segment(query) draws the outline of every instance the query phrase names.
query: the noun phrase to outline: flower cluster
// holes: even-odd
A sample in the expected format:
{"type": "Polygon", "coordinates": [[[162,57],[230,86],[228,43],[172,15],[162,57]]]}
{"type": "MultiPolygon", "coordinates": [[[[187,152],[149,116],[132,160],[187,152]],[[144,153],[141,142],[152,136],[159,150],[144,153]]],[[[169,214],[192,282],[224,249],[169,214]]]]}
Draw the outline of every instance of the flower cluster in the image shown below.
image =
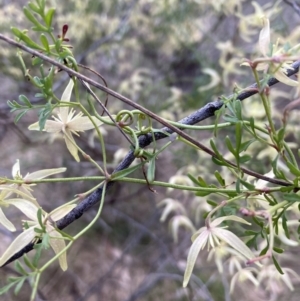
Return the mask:
{"type": "MultiPolygon", "coordinates": [[[[60,219],[73,209],[77,205],[73,204],[68,204],[60,206],[48,214],[41,208],[31,193],[32,189],[30,188],[35,184],[29,184],[33,180],[39,180],[54,174],[64,172],[67,168],[47,169],[34,172],[23,177],[20,171],[20,164],[18,159],[12,169],[12,175],[14,179],[24,182],[21,184],[0,185],[0,223],[6,228],[11,231],[16,231],[15,227],[6,217],[3,212],[1,207],[5,208],[12,205],[20,210],[29,220],[23,220],[23,232],[19,235],[15,239],[0,258],[0,266],[4,265],[13,255],[30,243],[39,241],[45,234],[49,235],[49,243],[56,254],[62,251],[65,247],[65,243],[63,235],[58,230],[55,226],[55,222],[60,219]]],[[[66,271],[67,267],[66,253],[64,253],[59,256],[59,262],[62,269],[66,271]]]]}

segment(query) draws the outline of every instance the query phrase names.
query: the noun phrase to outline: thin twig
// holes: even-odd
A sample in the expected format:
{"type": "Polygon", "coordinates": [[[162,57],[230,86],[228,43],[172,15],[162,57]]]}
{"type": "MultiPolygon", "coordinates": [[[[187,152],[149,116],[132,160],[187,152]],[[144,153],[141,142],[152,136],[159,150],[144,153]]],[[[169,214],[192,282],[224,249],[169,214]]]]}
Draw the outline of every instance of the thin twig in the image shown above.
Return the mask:
{"type": "MultiPolygon", "coordinates": [[[[48,62],[51,64],[56,66],[65,71],[70,75],[74,76],[126,103],[139,110],[166,126],[161,131],[154,134],[154,139],[159,140],[168,137],[166,133],[171,133],[175,132],[182,137],[214,157],[216,156],[212,151],[188,135],[178,128],[170,124],[157,115],[118,93],[71,69],[59,63],[55,60],[50,58],[43,54],[29,48],[1,34],[0,35],[0,39],[6,42],[48,62]]],[[[94,205],[99,202],[102,192],[102,188],[99,188],[86,198],[64,217],[56,223],[59,229],[63,229],[79,218],[94,205]]],[[[206,104],[205,106],[179,121],[179,123],[190,125],[195,124],[214,115],[216,111],[220,109],[223,105],[222,101],[218,100],[206,104]]],[[[246,173],[255,177],[279,185],[288,186],[291,185],[287,182],[275,179],[269,178],[255,172],[243,168],[242,170],[246,173]]],[[[130,166],[135,158],[133,151],[129,151],[123,160],[114,171],[115,172],[122,170],[130,166]]],[[[236,97],[241,101],[249,97],[258,93],[257,85],[253,84],[247,88],[236,97]]],[[[10,258],[4,265],[5,265],[19,258],[24,254],[32,250],[34,245],[35,244],[29,244],[10,258]]],[[[139,144],[142,149],[153,142],[153,138],[152,134],[148,134],[139,137],[139,144]]],[[[292,64],[290,69],[287,72],[287,76],[291,76],[298,72],[300,61],[297,61],[292,64]]],[[[275,85],[279,81],[272,77],[268,82],[269,87],[275,85]]],[[[113,182],[109,182],[107,188],[113,185],[113,182]]],[[[235,165],[230,162],[225,161],[233,166],[235,165]]],[[[234,94],[228,97],[233,98],[234,94]]]]}

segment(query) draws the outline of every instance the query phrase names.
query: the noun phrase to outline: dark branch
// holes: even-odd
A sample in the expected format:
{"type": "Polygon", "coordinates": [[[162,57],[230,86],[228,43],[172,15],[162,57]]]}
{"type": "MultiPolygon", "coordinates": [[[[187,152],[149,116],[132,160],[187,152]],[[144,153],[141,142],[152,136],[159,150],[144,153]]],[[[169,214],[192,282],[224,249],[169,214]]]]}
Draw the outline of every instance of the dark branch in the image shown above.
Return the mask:
{"type": "MultiPolygon", "coordinates": [[[[14,41],[0,34],[0,39],[22,49],[27,52],[39,57],[64,70],[71,75],[75,76],[103,91],[106,92],[120,100],[133,106],[163,124],[167,124],[167,127],[162,128],[160,132],[154,134],[155,141],[168,137],[165,133],[171,133],[176,132],[184,138],[190,141],[202,149],[202,145],[183,132],[178,128],[169,124],[153,113],[149,111],[114,91],[84,76],[48,57],[14,41]]],[[[62,230],[79,218],[94,205],[98,203],[102,194],[102,188],[99,188],[86,198],[64,217],[57,222],[57,227],[62,230]]],[[[203,107],[178,122],[187,125],[193,125],[210,117],[214,116],[215,112],[223,106],[223,102],[219,100],[208,103],[203,107]]],[[[135,158],[133,151],[129,151],[121,163],[116,168],[113,173],[129,167],[135,158]]],[[[237,97],[240,101],[258,93],[257,85],[253,84],[240,93],[237,97]]],[[[247,173],[259,178],[279,185],[287,186],[291,185],[289,183],[279,180],[266,177],[251,171],[247,170],[247,173]]],[[[4,265],[5,265],[19,258],[24,254],[32,250],[34,245],[35,244],[29,244],[24,248],[10,258],[4,265]]],[[[139,142],[141,149],[149,145],[153,142],[152,134],[150,133],[139,137],[139,142]]],[[[287,76],[291,76],[297,73],[300,65],[300,61],[296,61],[291,65],[291,69],[288,69],[287,76]]],[[[278,79],[272,78],[268,82],[269,87],[278,83],[278,79]]],[[[107,186],[108,189],[114,184],[111,182],[107,186]]],[[[235,96],[231,95],[227,98],[232,98],[235,96]]]]}

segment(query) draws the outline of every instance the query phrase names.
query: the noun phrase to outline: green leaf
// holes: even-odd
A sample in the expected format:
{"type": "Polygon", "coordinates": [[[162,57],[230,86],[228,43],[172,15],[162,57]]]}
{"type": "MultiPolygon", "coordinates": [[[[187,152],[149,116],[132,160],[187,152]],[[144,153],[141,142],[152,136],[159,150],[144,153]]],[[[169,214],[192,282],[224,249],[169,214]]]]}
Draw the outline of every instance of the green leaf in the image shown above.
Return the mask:
{"type": "Polygon", "coordinates": [[[28,7],[33,11],[39,14],[41,13],[41,11],[39,7],[33,3],[32,2],[28,2],[28,7]]]}
{"type": "Polygon", "coordinates": [[[263,228],[264,224],[263,222],[259,220],[255,217],[252,217],[253,222],[256,224],[261,228],[263,228]]]}
{"type": "Polygon", "coordinates": [[[35,227],[34,230],[37,234],[43,234],[44,232],[42,229],[38,228],[35,227]]]}
{"type": "Polygon", "coordinates": [[[199,182],[198,181],[195,177],[190,174],[187,174],[187,175],[193,183],[197,186],[199,186],[199,182]]]}
{"type": "Polygon", "coordinates": [[[45,32],[47,31],[47,27],[44,26],[38,21],[27,7],[23,7],[23,11],[28,20],[31,22],[35,25],[35,29],[38,29],[40,31],[45,31],[45,32]]]}
{"type": "Polygon", "coordinates": [[[248,236],[257,235],[257,232],[252,230],[246,230],[244,233],[245,236],[248,236]]]}
{"type": "Polygon", "coordinates": [[[288,180],[284,174],[283,171],[279,170],[277,167],[277,162],[279,158],[279,155],[277,155],[275,159],[271,162],[271,164],[273,168],[274,176],[275,174],[276,178],[283,179],[287,181],[288,181],[288,180]]]}
{"type": "Polygon", "coordinates": [[[241,193],[240,184],[240,178],[238,178],[236,182],[236,191],[237,193],[241,193]]]}
{"type": "Polygon", "coordinates": [[[245,163],[252,159],[252,156],[245,154],[247,155],[240,156],[239,159],[240,164],[241,163],[245,163]]]}
{"type": "Polygon", "coordinates": [[[255,118],[251,117],[249,123],[250,121],[250,126],[252,130],[254,135],[256,136],[255,124],[254,119],[255,118]]]}
{"type": "Polygon", "coordinates": [[[33,259],[32,263],[36,268],[38,265],[38,263],[40,259],[42,251],[43,248],[41,244],[39,243],[40,244],[36,244],[32,247],[36,250],[36,252],[33,259]]]}
{"type": "Polygon", "coordinates": [[[240,121],[235,117],[225,114],[223,118],[225,120],[223,121],[229,122],[235,124],[240,121]]]}
{"type": "Polygon", "coordinates": [[[44,85],[40,78],[36,76],[35,77],[34,75],[33,80],[34,83],[37,87],[42,88],[44,87],[44,85]]]}
{"type": "Polygon", "coordinates": [[[45,10],[45,0],[36,0],[42,12],[45,10]]]}
{"type": "Polygon", "coordinates": [[[281,187],[280,190],[282,192],[289,192],[293,191],[295,187],[293,186],[288,186],[284,187],[281,187]]]}
{"type": "Polygon", "coordinates": [[[33,59],[32,57],[32,65],[34,66],[38,66],[42,64],[43,63],[43,59],[42,59],[38,57],[34,57],[33,59]]]}
{"type": "Polygon", "coordinates": [[[22,111],[16,115],[16,117],[14,119],[14,123],[17,124],[22,117],[26,114],[28,110],[23,110],[25,111],[22,111]]]}
{"type": "Polygon", "coordinates": [[[44,22],[45,20],[46,25],[50,28],[52,24],[52,20],[55,12],[55,8],[50,8],[46,14],[45,17],[44,22]]]}
{"type": "Polygon", "coordinates": [[[53,107],[52,109],[51,103],[50,105],[48,102],[44,108],[39,111],[39,125],[41,132],[44,129],[45,125],[45,124],[47,120],[50,116],[52,112],[53,107]]]}
{"type": "Polygon", "coordinates": [[[225,181],[222,177],[221,174],[217,171],[216,170],[214,174],[217,180],[222,187],[226,186],[225,185],[225,181]]]}
{"type": "Polygon", "coordinates": [[[240,100],[236,100],[234,101],[235,113],[236,115],[239,120],[240,120],[244,119],[242,117],[242,109],[240,100]]]}
{"type": "Polygon", "coordinates": [[[25,34],[19,30],[15,28],[13,28],[11,29],[14,34],[28,46],[34,49],[43,50],[45,50],[41,46],[37,44],[32,40],[25,34]]]}
{"type": "Polygon", "coordinates": [[[32,105],[29,100],[25,95],[20,95],[19,97],[19,101],[25,104],[27,107],[32,108],[32,105]]]}
{"type": "Polygon", "coordinates": [[[200,176],[198,176],[198,185],[202,187],[208,187],[208,186],[204,179],[200,176]]]}
{"type": "Polygon", "coordinates": [[[236,157],[237,153],[233,146],[229,137],[230,136],[226,136],[225,141],[225,143],[229,151],[236,157]]]}
{"type": "Polygon", "coordinates": [[[44,85],[45,89],[44,92],[46,92],[46,91],[51,94],[52,90],[53,80],[53,78],[55,70],[54,66],[53,65],[50,69],[49,73],[48,74],[44,79],[44,85]]]}
{"type": "Polygon", "coordinates": [[[216,165],[223,166],[227,166],[228,164],[223,161],[220,160],[214,157],[212,157],[213,164],[214,162],[216,165]]]}
{"type": "Polygon", "coordinates": [[[28,268],[30,268],[33,272],[36,268],[29,259],[27,255],[25,253],[23,257],[24,262],[28,268]]]}
{"type": "Polygon", "coordinates": [[[17,295],[18,295],[18,294],[20,291],[27,277],[23,277],[21,278],[20,279],[20,280],[17,284],[14,290],[14,294],[17,295]]]}
{"type": "Polygon", "coordinates": [[[46,38],[45,34],[42,33],[40,36],[40,40],[46,51],[47,52],[49,53],[50,51],[49,43],[47,37],[46,38]]]}
{"type": "Polygon", "coordinates": [[[153,156],[150,160],[148,165],[147,174],[147,178],[149,182],[149,183],[153,183],[153,182],[155,178],[155,174],[156,160],[156,156],[153,156]]]}
{"type": "Polygon", "coordinates": [[[300,170],[294,165],[289,161],[285,162],[287,163],[287,166],[292,174],[298,177],[300,176],[300,170]]]}
{"type": "Polygon", "coordinates": [[[11,287],[13,287],[15,284],[15,282],[12,282],[8,284],[1,288],[0,289],[0,295],[1,295],[9,291],[11,287]]]}
{"type": "Polygon", "coordinates": [[[24,275],[28,275],[27,271],[25,270],[19,260],[18,259],[15,263],[15,268],[20,274],[24,275]]]}
{"type": "Polygon", "coordinates": [[[240,147],[240,152],[245,151],[246,151],[251,144],[257,140],[253,139],[250,139],[252,140],[249,140],[245,142],[242,143],[240,147]]]}
{"type": "Polygon", "coordinates": [[[112,174],[111,176],[111,180],[114,181],[119,179],[123,179],[121,178],[125,177],[138,169],[143,165],[145,164],[145,162],[141,162],[143,163],[140,163],[136,165],[125,169],[112,174]]]}
{"type": "Polygon", "coordinates": [[[239,154],[241,152],[240,147],[241,147],[242,135],[242,124],[243,123],[240,122],[236,123],[236,153],[239,154]]]}
{"type": "Polygon", "coordinates": [[[218,205],[218,203],[214,201],[207,199],[206,202],[213,207],[219,206],[218,205]]]}
{"type": "Polygon", "coordinates": [[[281,268],[279,264],[275,258],[273,254],[272,257],[272,258],[275,266],[277,270],[280,274],[284,275],[284,273],[281,268]]]}
{"type": "Polygon", "coordinates": [[[284,249],[280,248],[274,246],[273,249],[276,253],[282,254],[284,251],[284,249]]]}
{"type": "Polygon", "coordinates": [[[219,152],[213,139],[210,139],[210,144],[215,154],[217,155],[218,159],[222,159],[223,157],[219,152]]]}
{"type": "Polygon", "coordinates": [[[50,247],[50,235],[49,233],[45,233],[43,236],[42,243],[41,242],[42,248],[47,249],[50,247]]]}
{"type": "Polygon", "coordinates": [[[290,202],[300,202],[300,195],[299,195],[295,193],[284,193],[283,196],[284,200],[286,200],[290,202]]]}
{"type": "Polygon", "coordinates": [[[274,206],[278,203],[276,199],[274,198],[272,194],[265,194],[264,196],[269,203],[270,206],[274,206]]]}
{"type": "Polygon", "coordinates": [[[283,127],[279,129],[276,136],[274,137],[280,147],[282,147],[283,143],[283,141],[285,133],[285,128],[283,127]]]}
{"type": "Polygon", "coordinates": [[[285,211],[282,215],[282,226],[284,230],[285,234],[288,239],[290,239],[289,231],[288,228],[287,223],[287,219],[285,213],[285,211]]]}
{"type": "Polygon", "coordinates": [[[44,227],[43,220],[42,210],[40,207],[37,211],[37,218],[40,226],[43,227],[44,227]]]}
{"type": "Polygon", "coordinates": [[[198,191],[194,194],[197,196],[201,196],[200,197],[206,196],[214,192],[210,191],[198,191]]]}

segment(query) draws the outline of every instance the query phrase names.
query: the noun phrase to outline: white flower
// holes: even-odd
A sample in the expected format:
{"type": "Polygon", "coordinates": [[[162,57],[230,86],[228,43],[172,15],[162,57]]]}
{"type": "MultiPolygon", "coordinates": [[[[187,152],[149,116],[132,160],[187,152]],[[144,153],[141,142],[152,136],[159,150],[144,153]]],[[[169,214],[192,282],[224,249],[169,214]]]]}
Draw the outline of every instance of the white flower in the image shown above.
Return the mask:
{"type": "MultiPolygon", "coordinates": [[[[31,202],[23,199],[11,199],[6,201],[7,203],[15,206],[25,214],[30,220],[28,221],[24,221],[24,225],[27,227],[11,244],[0,258],[0,266],[6,263],[12,256],[23,248],[30,243],[42,238],[43,232],[49,234],[50,237],[49,242],[53,250],[57,254],[65,248],[65,242],[63,237],[60,232],[55,229],[53,222],[57,221],[63,217],[73,209],[77,205],[64,205],[57,208],[48,214],[31,202]],[[41,215],[41,224],[38,217],[38,216],[39,212],[41,215]]],[[[67,268],[66,252],[59,256],[59,262],[62,269],[65,271],[67,268]]]]}
{"type": "Polygon", "coordinates": [[[190,278],[197,258],[200,251],[208,244],[208,250],[211,246],[213,248],[221,243],[219,242],[222,241],[226,243],[243,255],[245,258],[251,259],[255,257],[252,251],[247,247],[245,243],[240,240],[236,235],[222,227],[218,227],[221,223],[227,220],[230,220],[250,225],[251,224],[239,217],[235,216],[226,216],[217,218],[213,221],[207,220],[206,226],[199,229],[192,237],[193,243],[189,251],[187,261],[187,265],[184,276],[183,287],[186,287],[188,283],[190,278]]]}
{"type": "MultiPolygon", "coordinates": [[[[22,180],[26,183],[20,184],[14,184],[9,187],[11,187],[22,192],[23,192],[29,196],[29,198],[33,198],[32,194],[31,193],[32,189],[29,187],[37,184],[30,184],[30,181],[42,179],[54,174],[61,173],[66,171],[66,168],[62,167],[63,168],[48,169],[40,170],[32,173],[28,173],[23,177],[20,170],[20,164],[19,160],[16,160],[16,163],[13,165],[12,170],[12,175],[15,180],[22,180]]],[[[38,206],[37,202],[36,205],[38,206]]]]}
{"type": "MultiPolygon", "coordinates": [[[[44,131],[52,133],[57,133],[62,132],[67,147],[69,151],[78,163],[80,160],[78,154],[78,149],[75,141],[72,134],[79,136],[78,132],[94,129],[94,125],[90,119],[81,112],[75,115],[75,111],[71,108],[67,107],[60,107],[57,116],[53,116],[53,120],[47,120],[45,124],[44,131]]],[[[61,98],[62,102],[70,102],[72,91],[74,84],[73,80],[71,79],[64,92],[61,98]]],[[[40,130],[38,122],[37,122],[29,126],[29,130],[40,130]]],[[[100,121],[100,120],[93,116],[92,118],[97,127],[104,123],[100,121]]],[[[108,117],[104,117],[104,118],[108,119],[108,117]]]]}
{"type": "MultiPolygon", "coordinates": [[[[276,44],[271,44],[270,33],[270,26],[269,19],[265,17],[262,18],[263,27],[260,33],[258,42],[259,46],[259,50],[265,59],[261,59],[258,61],[259,65],[255,68],[258,70],[264,70],[265,72],[270,69],[269,73],[273,74],[276,79],[281,82],[285,84],[290,86],[294,86],[298,87],[299,85],[298,81],[293,80],[287,76],[287,70],[292,69],[290,65],[294,59],[286,59],[286,57],[290,58],[289,57],[293,52],[299,48],[299,44],[295,46],[287,51],[283,48],[278,48],[278,40],[276,44]]],[[[244,63],[241,65],[249,65],[249,63],[244,63]]]]}
{"type": "Polygon", "coordinates": [[[186,211],[182,203],[177,200],[171,198],[167,198],[165,199],[164,199],[157,204],[157,207],[161,207],[165,206],[160,219],[160,222],[164,222],[167,218],[171,212],[182,213],[186,215],[186,211]]]}

